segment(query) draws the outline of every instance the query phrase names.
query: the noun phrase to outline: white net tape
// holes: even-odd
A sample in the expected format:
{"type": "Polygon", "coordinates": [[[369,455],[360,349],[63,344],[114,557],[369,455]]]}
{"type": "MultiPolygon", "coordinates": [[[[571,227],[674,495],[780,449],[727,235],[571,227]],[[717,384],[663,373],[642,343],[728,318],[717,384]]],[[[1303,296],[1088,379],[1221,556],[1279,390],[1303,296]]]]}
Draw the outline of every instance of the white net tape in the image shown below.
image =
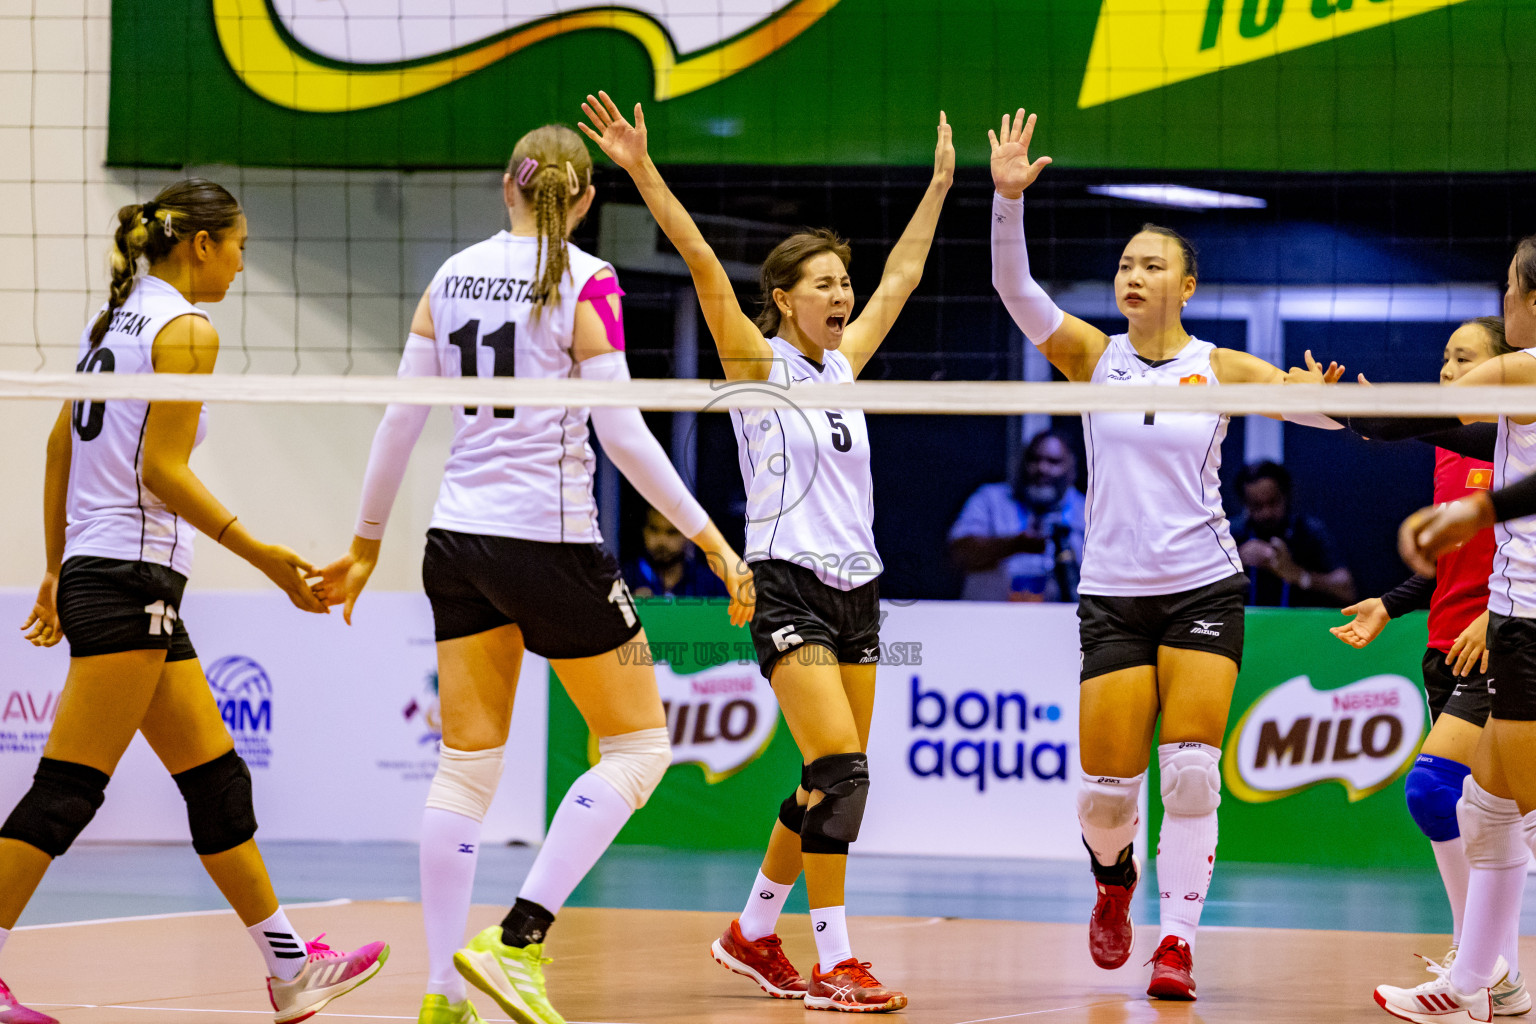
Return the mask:
{"type": "Polygon", "coordinates": [[[1303,413],[1416,416],[1536,415],[1536,388],[1510,387],[1457,388],[1430,384],[1338,385],[1231,385],[1216,387],[1122,387],[1079,383],[875,381],[846,385],[796,385],[791,396],[783,387],[769,383],[666,379],[619,382],[501,378],[413,378],[306,375],[53,374],[0,372],[0,399],[195,401],[268,404],[379,404],[535,406],[630,406],[653,411],[716,411],[793,406],[822,409],[860,409],[869,413],[987,415],[1040,413],[1071,415],[1083,412],[1176,412],[1221,411],[1237,415],[1303,413]]]}

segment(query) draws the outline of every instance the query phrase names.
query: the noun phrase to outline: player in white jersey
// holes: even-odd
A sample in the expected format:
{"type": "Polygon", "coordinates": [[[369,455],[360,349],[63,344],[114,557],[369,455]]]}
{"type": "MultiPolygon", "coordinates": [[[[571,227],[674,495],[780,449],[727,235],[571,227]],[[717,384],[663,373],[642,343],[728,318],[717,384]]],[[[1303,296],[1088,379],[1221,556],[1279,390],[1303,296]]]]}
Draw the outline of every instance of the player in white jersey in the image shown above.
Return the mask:
{"type": "MultiPolygon", "coordinates": [[[[378,941],[346,955],[299,939],[276,898],[256,844],[250,777],[215,702],[180,614],[195,530],[208,534],[269,576],[301,610],[326,611],[306,580],[311,566],[287,547],[258,542],[188,468],[188,457],[205,433],[200,402],[66,402],[49,437],[44,502],[47,572],[25,629],[32,644],[46,647],[68,638],[72,662],[35,782],[0,828],[0,947],[50,864],[67,850],[101,805],[110,776],[135,733],[141,731],[186,798],[193,847],[263,953],[277,1023],[301,1020],[377,973],[389,949],[378,941]]],[[[216,183],[193,178],[165,187],[152,202],[121,207],[113,246],[111,298],[81,335],[79,372],[211,374],[218,354],[219,336],[196,303],[219,302],[242,267],[247,222],[235,198],[216,183]]],[[[0,982],[0,1023],[43,1024],[53,1019],[20,1006],[0,982]]]]}
{"type": "MultiPolygon", "coordinates": [[[[1387,1012],[1404,1020],[1456,1023],[1489,1021],[1494,1014],[1526,1012],[1497,1006],[1492,990],[1508,980],[1509,966],[1500,951],[1518,922],[1528,862],[1536,844],[1536,518],[1516,518],[1533,507],[1511,498],[1536,478],[1536,416],[1497,417],[1493,492],[1479,491],[1450,503],[1420,510],[1402,524],[1399,547],[1414,572],[1432,577],[1436,558],[1493,525],[1496,545],[1489,582],[1487,645],[1487,679],[1491,708],[1455,810],[1470,870],[1459,947],[1454,963],[1435,980],[1412,989],[1378,986],[1374,998],[1387,1012]]],[[[1536,385],[1536,237],[1522,239],[1509,266],[1504,301],[1505,340],[1518,351],[1482,363],[1450,386],[1536,385]]],[[[1462,417],[1464,423],[1485,417],[1462,417]]]]}
{"type": "MultiPolygon", "coordinates": [[[[747,546],[759,603],[751,630],[762,672],[769,679],[805,762],[799,787],[784,801],[747,907],[711,949],[716,960],[776,997],[803,998],[808,1008],[865,1012],[905,1007],[906,996],[882,986],[850,949],[844,910],[845,854],[858,833],[869,782],[866,755],[879,649],[878,556],[874,550],[868,436],[862,410],[799,410],[787,396],[782,409],[733,413],[747,498],[747,546]],[[774,929],[778,913],[804,866],[819,960],[807,984],[786,958],[774,929]]],[[[879,286],[855,322],[847,245],[827,230],[796,234],[772,250],[762,268],[763,308],[755,323],[742,312],[725,270],[648,157],[646,128],[639,104],[631,126],[605,92],[582,105],[594,128],[580,126],[636,183],[653,216],[686,261],[728,380],[769,383],[787,392],[799,383],[852,383],[880,345],[920,278],[955,165],[949,127],[941,112],[933,177],[913,218],[890,254],[879,286]]]]}
{"type": "MultiPolygon", "coordinates": [[[[459,1024],[480,1020],[466,996],[465,979],[484,991],[521,1024],[559,1024],[562,1019],[547,998],[542,972],[544,936],[571,892],[661,780],[671,761],[663,707],[649,658],[624,656],[647,641],[615,559],[599,545],[588,416],[607,454],[647,501],[699,545],[731,595],[730,616],[739,625],[751,615],[750,578],[740,559],[689,492],[636,409],[455,407],[454,439],[428,536],[423,576],[435,620],[443,735],[439,764],[422,822],[421,879],[430,971],[420,1024],[459,1024]],[[538,856],[509,914],[462,949],[481,827],[502,771],[518,673],[525,649],[546,657],[598,741],[600,760],[572,785],[556,812],[538,856]]],[[[579,134],[553,124],[527,133],[515,147],[502,185],[512,227],[449,258],[418,303],[399,371],[402,377],[448,376],[628,380],[618,283],[611,267],[566,240],[593,203],[592,162],[579,134]]],[[[377,560],[386,520],[429,407],[394,405],[383,416],[369,461],[358,525],[349,555],[325,569],[327,601],[344,602],[347,619],[377,560]]]]}
{"type": "MultiPolygon", "coordinates": [[[[1164,815],[1157,856],[1162,923],[1148,994],[1156,998],[1193,999],[1192,949],[1214,862],[1220,794],[1219,754],[1241,656],[1246,579],[1222,509],[1217,474],[1227,415],[1212,413],[1084,413],[1089,485],[1080,588],[1082,663],[1080,746],[1083,772],[1077,812],[1099,892],[1089,930],[1090,953],[1107,970],[1126,963],[1134,940],[1129,907],[1141,871],[1132,847],[1138,824],[1138,795],[1156,732],[1164,815]]],[[[1116,305],[1129,322],[1128,333],[1112,337],[1058,309],[1030,275],[1023,230],[1023,193],[1051,159],[1030,161],[1028,151],[1036,119],[1021,109],[990,134],[994,185],[992,240],[994,285],[1021,330],[1068,379],[1118,387],[1207,386],[1238,382],[1282,382],[1289,375],[1246,352],[1220,349],[1187,334],[1180,311],[1196,288],[1197,268],[1190,245],[1169,229],[1146,225],[1124,248],[1115,278],[1116,305]]],[[[1292,380],[1337,380],[1341,367],[1291,372],[1292,380]]],[[[1321,417],[1290,418],[1335,429],[1340,425],[1321,417]]]]}

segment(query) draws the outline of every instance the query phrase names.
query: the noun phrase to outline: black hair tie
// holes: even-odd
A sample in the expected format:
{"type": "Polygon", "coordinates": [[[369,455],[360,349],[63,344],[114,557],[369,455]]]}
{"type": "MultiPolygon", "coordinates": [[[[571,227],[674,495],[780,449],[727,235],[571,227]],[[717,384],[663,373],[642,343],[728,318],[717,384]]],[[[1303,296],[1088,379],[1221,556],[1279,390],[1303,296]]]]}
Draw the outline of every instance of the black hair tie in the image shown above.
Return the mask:
{"type": "Polygon", "coordinates": [[[151,201],[141,206],[141,215],[146,226],[155,220],[159,207],[155,201],[151,201]]]}

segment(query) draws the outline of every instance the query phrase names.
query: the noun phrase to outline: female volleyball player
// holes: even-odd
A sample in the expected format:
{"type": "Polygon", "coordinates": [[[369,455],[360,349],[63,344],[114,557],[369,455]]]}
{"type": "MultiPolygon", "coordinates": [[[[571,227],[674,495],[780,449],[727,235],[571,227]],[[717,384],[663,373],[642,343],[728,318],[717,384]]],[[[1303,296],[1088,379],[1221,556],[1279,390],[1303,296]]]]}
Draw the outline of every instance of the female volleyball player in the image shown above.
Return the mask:
{"type": "MultiPolygon", "coordinates": [[[[1492,991],[1510,984],[1512,973],[1502,952],[1518,925],[1526,869],[1536,837],[1536,621],[1536,520],[1513,517],[1531,509],[1512,506],[1507,493],[1475,491],[1467,497],[1416,512],[1401,527],[1400,546],[1412,569],[1427,576],[1435,572],[1435,560],[1487,527],[1494,526],[1495,547],[1489,584],[1487,645],[1490,712],[1457,805],[1457,817],[1470,870],[1459,951],[1449,968],[1438,968],[1437,979],[1412,989],[1378,986],[1375,1001],[1394,1016],[1411,1021],[1486,1022],[1497,1012],[1492,991]]],[[[1461,376],[1453,386],[1536,385],[1536,235],[1522,239],[1508,269],[1504,314],[1507,342],[1518,351],[1488,361],[1461,376]]],[[[1536,473],[1536,416],[1498,416],[1493,485],[1497,488],[1519,487],[1536,473]]],[[[1523,1008],[1504,1006],[1503,1014],[1524,1012],[1523,1008]]],[[[1461,417],[1466,423],[1491,417],[1461,417]]]]}
{"type": "MultiPolygon", "coordinates": [[[[1342,610],[1354,620],[1330,631],[1356,649],[1370,644],[1390,620],[1414,609],[1429,608],[1429,636],[1421,670],[1433,726],[1406,780],[1407,803],[1413,819],[1430,841],[1452,910],[1453,928],[1450,950],[1437,966],[1448,968],[1455,958],[1460,940],[1470,869],[1456,816],[1456,806],[1489,712],[1487,669],[1488,578],[1494,551],[1493,531],[1481,530],[1468,544],[1440,556],[1433,579],[1415,575],[1381,598],[1370,598],[1342,610]]],[[[1503,321],[1496,317],[1480,317],[1460,325],[1444,348],[1440,381],[1448,385],[1487,360],[1515,351],[1506,342],[1503,321]]],[[[1492,487],[1493,465],[1488,460],[1437,447],[1433,498],[1438,505],[1492,487]]],[[[1512,933],[1501,949],[1510,967],[1507,977],[1492,990],[1493,1005],[1506,1013],[1525,1012],[1531,1003],[1518,969],[1518,933],[1512,933]]],[[[1351,427],[1361,427],[1359,418],[1352,418],[1351,427]]]]}
{"type": "MultiPolygon", "coordinates": [[[[588,440],[588,415],[605,451],[646,500],[699,545],[731,595],[730,616],[739,625],[752,615],[748,570],[689,492],[636,408],[481,407],[454,409],[455,437],[428,536],[423,576],[435,620],[443,735],[439,766],[427,800],[421,839],[421,884],[431,974],[419,1018],[421,1024],[458,1024],[478,1020],[455,969],[522,1024],[558,1024],[562,1019],[548,1001],[541,967],[545,934],[574,888],[659,783],[670,762],[665,715],[649,659],[620,656],[620,647],[647,642],[616,561],[601,547],[593,492],[594,454],[588,440]],[[501,774],[523,649],[546,657],[599,742],[600,761],[574,783],[559,807],[519,897],[501,925],[486,929],[459,953],[469,908],[480,828],[501,774]]],[[[512,227],[451,257],[436,274],[417,307],[399,371],[402,377],[463,376],[628,380],[618,282],[610,266],[567,241],[594,201],[591,159],[579,134],[551,124],[518,140],[502,183],[512,227]]],[[[347,619],[375,564],[388,515],[429,407],[391,405],[377,431],[365,478],[358,524],[349,554],[324,569],[326,601],[344,602],[347,619]]]]}
{"type": "MultiPolygon", "coordinates": [[[[1089,501],[1080,584],[1082,667],[1080,740],[1083,776],[1077,808],[1098,891],[1089,931],[1090,952],[1099,967],[1119,968],[1130,955],[1133,936],[1129,905],[1141,871],[1131,848],[1138,826],[1138,795],[1160,716],[1158,754],[1164,815],[1157,856],[1162,939],[1153,955],[1149,996],[1193,1000],[1192,949],[1214,862],[1220,794],[1219,753],[1241,655],[1246,579],[1222,509],[1217,472],[1228,416],[1214,413],[1136,413],[1084,413],[1089,466],[1089,501]]],[[[1197,287],[1197,265],[1190,245],[1170,229],[1147,225],[1123,249],[1115,279],[1116,304],[1128,321],[1128,333],[1111,337],[1060,310],[1031,277],[1023,232],[1023,193],[1051,160],[1027,156],[1036,118],[1021,109],[990,136],[994,185],[992,240],[994,286],[1019,327],[1069,380],[1133,387],[1338,379],[1340,366],[1288,374],[1245,352],[1220,349],[1187,334],[1180,311],[1197,287]]],[[[1339,427],[1325,417],[1287,417],[1319,426],[1339,427]]]]}
{"type": "MultiPolygon", "coordinates": [[[[907,997],[882,986],[852,952],[845,921],[844,886],[848,845],[857,838],[869,784],[866,751],[879,653],[877,577],[882,568],[874,547],[868,435],[862,410],[798,410],[786,402],[786,409],[733,413],[747,497],[747,547],[759,604],[751,630],[762,672],[770,681],[805,762],[799,787],[783,802],[759,876],[743,913],[711,947],[717,962],[756,981],[769,995],[803,999],[809,1008],[868,1012],[899,1009],[907,997]],[[819,961],[807,985],[787,960],[774,930],[779,910],[804,866],[819,961]]],[[[851,383],[866,366],[919,281],[955,165],[949,127],[941,112],[933,176],[914,216],[887,260],[880,284],[857,321],[848,271],[849,246],[828,229],[793,235],[772,250],[761,269],[763,308],[755,322],[741,310],[724,269],[647,154],[647,130],[639,103],[630,124],[605,92],[586,98],[584,132],[633,178],[653,216],[686,262],[727,377],[731,381],[767,381],[786,389],[800,382],[851,383]]]]}
{"type": "MultiPolygon", "coordinates": [[[[24,630],[36,646],[51,646],[68,637],[72,658],[59,709],[32,786],[0,829],[0,945],[51,863],[68,849],[102,803],[110,776],[135,732],[142,732],[186,798],[193,847],[257,944],[267,964],[270,997],[279,1023],[302,1020],[375,975],[389,954],[380,941],[348,954],[300,940],[277,901],[256,844],[250,775],[220,715],[178,610],[191,565],[194,531],[204,532],[260,569],[306,612],[326,611],[306,581],[312,567],[287,547],[260,542],[209,492],[187,464],[206,430],[201,402],[112,401],[65,404],[49,437],[44,502],[47,572],[24,630]]],[[[215,182],[191,179],[167,186],[149,203],[121,207],[113,250],[110,299],[82,334],[79,372],[211,374],[219,351],[219,336],[197,303],[219,302],[242,267],[247,222],[235,198],[215,182]],[[137,275],[141,256],[149,272],[137,275]]],[[[0,1021],[31,1024],[52,1019],[0,1001],[0,1021]]]]}

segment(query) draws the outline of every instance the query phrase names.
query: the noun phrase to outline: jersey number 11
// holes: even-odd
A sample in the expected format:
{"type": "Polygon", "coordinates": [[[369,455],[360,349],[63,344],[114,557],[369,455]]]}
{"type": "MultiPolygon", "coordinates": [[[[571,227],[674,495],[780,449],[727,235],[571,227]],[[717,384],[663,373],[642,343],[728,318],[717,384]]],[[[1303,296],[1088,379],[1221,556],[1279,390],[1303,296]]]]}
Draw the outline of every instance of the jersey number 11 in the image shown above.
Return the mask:
{"type": "MultiPolygon", "coordinates": [[[[479,336],[480,320],[470,320],[462,327],[449,335],[449,343],[459,350],[462,377],[479,377],[478,346],[483,345],[493,351],[492,377],[515,377],[515,323],[508,322],[483,337],[479,336]]],[[[515,407],[493,407],[493,417],[512,419],[515,415],[515,407]]],[[[478,406],[467,406],[464,414],[475,417],[480,411],[478,406]]]]}

